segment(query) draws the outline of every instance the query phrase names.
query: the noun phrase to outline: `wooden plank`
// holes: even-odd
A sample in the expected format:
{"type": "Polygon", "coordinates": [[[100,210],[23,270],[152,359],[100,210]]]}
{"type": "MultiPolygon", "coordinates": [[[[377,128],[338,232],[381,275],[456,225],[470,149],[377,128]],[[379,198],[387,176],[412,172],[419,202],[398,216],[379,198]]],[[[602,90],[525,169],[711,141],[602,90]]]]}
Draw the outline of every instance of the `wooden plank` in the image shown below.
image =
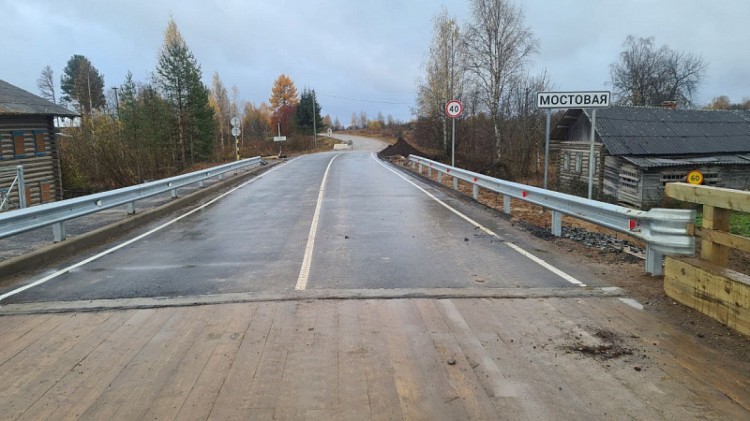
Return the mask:
{"type": "Polygon", "coordinates": [[[693,227],[690,234],[705,240],[739,250],[745,252],[750,253],[750,238],[706,228],[693,227]]]}
{"type": "Polygon", "coordinates": [[[362,340],[362,331],[360,325],[359,316],[363,307],[359,301],[340,301],[337,306],[339,324],[338,328],[337,353],[338,357],[337,380],[339,385],[338,408],[337,418],[343,420],[351,420],[359,418],[366,419],[372,419],[373,415],[370,411],[369,394],[365,365],[365,361],[369,356],[362,340]]]}
{"type": "Polygon", "coordinates": [[[82,414],[82,418],[95,419],[128,418],[138,418],[152,402],[195,340],[198,332],[202,330],[215,306],[176,308],[169,312],[170,317],[133,358],[109,384],[94,403],[82,414]]]}
{"type": "Polygon", "coordinates": [[[364,302],[359,314],[360,326],[362,334],[362,341],[366,354],[364,361],[364,369],[366,374],[370,411],[373,420],[385,420],[404,419],[406,414],[402,410],[394,376],[394,368],[390,361],[388,349],[384,339],[388,332],[389,327],[381,323],[377,302],[369,300],[364,302]]]}
{"type": "MultiPolygon", "coordinates": [[[[727,232],[729,231],[729,210],[711,206],[703,205],[703,227],[710,229],[727,232]]],[[[721,244],[715,243],[709,240],[702,240],[701,257],[710,262],[722,266],[727,266],[729,257],[729,247],[721,244]]]]}
{"type": "Polygon", "coordinates": [[[110,330],[101,332],[101,342],[95,346],[80,360],[68,368],[68,372],[52,388],[24,413],[24,417],[31,419],[51,419],[63,414],[74,416],[82,413],[97,399],[104,389],[151,336],[165,321],[166,317],[159,316],[152,311],[123,312],[125,322],[110,330]]]}
{"type": "Polygon", "coordinates": [[[669,197],[683,201],[702,204],[714,207],[744,212],[750,213],[750,192],[717,187],[697,185],[693,185],[685,183],[667,183],[665,193],[669,197]]]}
{"type": "MultiPolygon", "coordinates": [[[[211,412],[215,401],[232,366],[239,347],[244,339],[244,334],[248,328],[257,305],[253,304],[222,305],[221,313],[222,317],[217,319],[222,321],[210,325],[201,335],[196,348],[205,348],[205,344],[211,344],[211,352],[207,360],[202,358],[205,363],[200,368],[199,374],[190,389],[188,395],[174,419],[187,420],[207,420],[211,412]]],[[[189,365],[195,360],[186,355],[185,359],[189,365]]]]}
{"type": "Polygon", "coordinates": [[[721,267],[693,258],[668,258],[666,262],[664,288],[668,295],[676,300],[709,316],[734,329],[750,336],[750,276],[721,267]]]}
{"type": "Polygon", "coordinates": [[[291,323],[295,316],[298,303],[294,302],[274,303],[271,307],[274,314],[272,324],[267,337],[260,350],[261,356],[257,371],[252,379],[248,379],[252,384],[250,391],[243,403],[243,411],[241,419],[256,419],[270,413],[275,415],[278,405],[287,356],[289,344],[293,343],[298,339],[291,323]]]}
{"type": "MultiPolygon", "coordinates": [[[[269,335],[277,312],[274,308],[275,303],[258,303],[255,311],[252,316],[250,325],[244,334],[242,342],[234,359],[233,364],[215,401],[209,418],[218,420],[241,419],[251,394],[251,389],[260,367],[259,367],[265,346],[270,343],[269,335]]],[[[269,418],[273,416],[273,407],[265,414],[255,413],[263,418],[269,418]]]]}
{"type": "Polygon", "coordinates": [[[462,351],[459,343],[456,337],[450,333],[450,329],[445,323],[433,300],[418,300],[415,304],[419,311],[432,340],[440,361],[445,362],[452,360],[456,361],[454,365],[447,364],[445,368],[450,382],[466,412],[466,419],[478,420],[485,419],[493,419],[496,415],[490,397],[485,393],[470,362],[462,351]]]}

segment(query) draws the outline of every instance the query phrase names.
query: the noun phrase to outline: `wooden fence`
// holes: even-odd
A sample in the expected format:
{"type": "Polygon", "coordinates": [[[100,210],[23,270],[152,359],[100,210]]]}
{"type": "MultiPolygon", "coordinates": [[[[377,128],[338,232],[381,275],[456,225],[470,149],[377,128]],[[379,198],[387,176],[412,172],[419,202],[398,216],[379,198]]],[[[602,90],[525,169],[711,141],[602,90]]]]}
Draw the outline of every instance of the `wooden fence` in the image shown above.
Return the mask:
{"type": "Polygon", "coordinates": [[[750,253],[750,238],[729,233],[729,216],[732,211],[750,213],[750,192],[681,183],[669,183],[666,187],[666,196],[679,200],[703,205],[703,218],[702,227],[693,227],[693,234],[701,240],[701,257],[676,258],[668,257],[665,261],[665,272],[664,285],[666,293],[672,298],[705,314],[745,334],[750,335],[750,276],[728,269],[730,248],[750,253]]]}

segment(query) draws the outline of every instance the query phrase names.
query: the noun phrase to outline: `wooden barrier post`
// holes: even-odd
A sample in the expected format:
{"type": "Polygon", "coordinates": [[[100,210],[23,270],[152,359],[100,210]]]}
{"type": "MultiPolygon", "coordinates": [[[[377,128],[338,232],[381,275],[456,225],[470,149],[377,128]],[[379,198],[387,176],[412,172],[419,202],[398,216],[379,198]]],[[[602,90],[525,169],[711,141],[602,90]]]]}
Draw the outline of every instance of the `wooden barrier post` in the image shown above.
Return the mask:
{"type": "MultiPolygon", "coordinates": [[[[702,228],[707,229],[725,232],[729,232],[729,210],[713,206],[703,205],[703,221],[702,228]]],[[[706,260],[717,265],[724,266],[728,265],[729,251],[729,247],[715,242],[711,238],[701,240],[701,257],[706,260]]]]}

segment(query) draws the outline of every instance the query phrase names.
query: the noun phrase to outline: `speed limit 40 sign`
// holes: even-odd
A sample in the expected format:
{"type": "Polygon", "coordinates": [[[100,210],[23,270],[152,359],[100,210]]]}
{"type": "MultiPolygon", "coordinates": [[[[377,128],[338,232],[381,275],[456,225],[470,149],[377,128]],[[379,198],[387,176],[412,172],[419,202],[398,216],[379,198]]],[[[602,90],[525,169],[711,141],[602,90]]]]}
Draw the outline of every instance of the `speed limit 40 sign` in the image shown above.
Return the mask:
{"type": "Polygon", "coordinates": [[[446,115],[451,118],[458,118],[462,114],[463,108],[461,102],[457,100],[450,100],[446,105],[446,115]]]}

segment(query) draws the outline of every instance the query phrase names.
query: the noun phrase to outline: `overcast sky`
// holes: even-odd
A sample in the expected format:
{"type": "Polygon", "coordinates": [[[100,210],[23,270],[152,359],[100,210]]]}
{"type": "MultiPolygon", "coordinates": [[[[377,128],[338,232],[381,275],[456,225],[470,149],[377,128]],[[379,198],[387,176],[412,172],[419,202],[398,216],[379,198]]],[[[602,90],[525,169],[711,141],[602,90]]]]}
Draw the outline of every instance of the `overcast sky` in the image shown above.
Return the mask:
{"type": "MultiPolygon", "coordinates": [[[[402,121],[412,119],[416,82],[422,71],[432,33],[432,20],[443,6],[462,24],[471,20],[469,0],[7,0],[0,0],[2,31],[0,38],[0,79],[37,94],[36,81],[45,65],[52,66],[57,81],[71,55],[84,54],[104,76],[107,88],[121,85],[129,69],[137,81],[146,81],[155,68],[169,17],[173,16],[185,40],[202,67],[206,84],[217,71],[227,88],[237,85],[241,100],[257,103],[268,100],[274,79],[281,73],[288,74],[299,88],[314,88],[324,113],[348,125],[353,112],[365,111],[373,119],[379,111],[402,121]]],[[[728,95],[735,103],[750,95],[750,0],[515,0],[524,10],[525,20],[540,42],[540,53],[534,58],[533,73],[547,69],[556,90],[609,90],[609,65],[616,60],[626,36],[654,37],[657,45],[666,45],[675,50],[700,54],[710,65],[697,99],[702,104],[719,95],[728,95]]]]}

